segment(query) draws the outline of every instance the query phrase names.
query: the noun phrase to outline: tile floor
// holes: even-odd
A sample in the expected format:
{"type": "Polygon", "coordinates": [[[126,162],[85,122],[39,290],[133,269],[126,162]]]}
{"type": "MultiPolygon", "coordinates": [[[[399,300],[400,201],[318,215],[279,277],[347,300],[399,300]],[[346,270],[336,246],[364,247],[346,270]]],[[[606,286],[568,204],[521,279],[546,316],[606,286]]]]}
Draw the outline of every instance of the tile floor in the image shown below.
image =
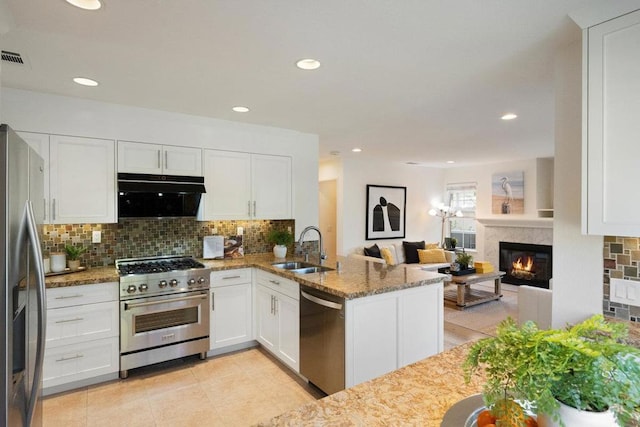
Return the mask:
{"type": "MultiPolygon", "coordinates": [[[[124,427],[249,426],[322,397],[322,393],[304,382],[264,350],[255,348],[201,361],[197,357],[189,358],[131,371],[128,379],[109,382],[47,397],[43,401],[44,427],[124,427]]],[[[507,316],[517,317],[517,287],[504,285],[502,301],[483,304],[461,311],[445,306],[445,349],[473,340],[485,337],[492,333],[496,324],[507,316]]]]}

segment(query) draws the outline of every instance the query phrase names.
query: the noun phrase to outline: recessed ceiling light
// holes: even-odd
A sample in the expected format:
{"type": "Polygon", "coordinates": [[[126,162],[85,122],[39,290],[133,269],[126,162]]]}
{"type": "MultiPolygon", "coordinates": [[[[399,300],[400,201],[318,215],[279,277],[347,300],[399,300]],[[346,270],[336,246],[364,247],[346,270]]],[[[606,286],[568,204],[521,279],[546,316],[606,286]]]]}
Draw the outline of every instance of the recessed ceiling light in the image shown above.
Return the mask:
{"type": "Polygon", "coordinates": [[[297,60],[296,65],[297,67],[304,70],[314,70],[320,67],[320,62],[314,59],[302,59],[298,61],[297,60]]]}
{"type": "Polygon", "coordinates": [[[449,164],[453,164],[456,162],[452,160],[449,160],[445,163],[449,164]]]}
{"type": "Polygon", "coordinates": [[[363,152],[362,151],[362,149],[360,148],[353,148],[351,151],[355,153],[363,152]]]}
{"type": "Polygon", "coordinates": [[[99,83],[96,81],[88,78],[80,77],[76,77],[72,80],[76,83],[85,86],[89,86],[93,87],[98,86],[99,83]]]}
{"type": "Polygon", "coordinates": [[[506,113],[508,114],[504,114],[501,118],[503,120],[512,120],[518,117],[516,114],[512,113],[506,113]]]}
{"type": "Polygon", "coordinates": [[[66,0],[68,3],[79,8],[86,10],[97,10],[101,8],[102,4],[100,0],[66,0]]]}
{"type": "Polygon", "coordinates": [[[245,113],[250,111],[251,110],[247,107],[243,106],[236,106],[232,108],[233,111],[241,113],[245,113]]]}

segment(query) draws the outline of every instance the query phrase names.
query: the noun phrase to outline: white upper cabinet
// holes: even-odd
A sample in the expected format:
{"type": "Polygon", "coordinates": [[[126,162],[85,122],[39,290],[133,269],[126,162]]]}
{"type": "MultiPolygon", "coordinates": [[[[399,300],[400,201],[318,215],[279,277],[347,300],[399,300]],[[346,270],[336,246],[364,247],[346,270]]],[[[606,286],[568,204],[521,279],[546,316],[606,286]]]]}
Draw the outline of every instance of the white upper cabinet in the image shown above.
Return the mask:
{"type": "MultiPolygon", "coordinates": [[[[50,168],[49,163],[49,135],[47,134],[27,132],[17,132],[18,135],[24,140],[44,159],[44,200],[42,201],[43,217],[43,223],[48,224],[50,221],[50,211],[49,202],[50,198],[49,183],[49,172],[50,168]]],[[[34,200],[33,203],[37,203],[34,200]]]]}
{"type": "Polygon", "coordinates": [[[583,232],[597,235],[640,236],[640,198],[634,188],[640,177],[640,169],[637,164],[640,157],[640,95],[640,10],[589,28],[585,31],[585,58],[584,65],[585,92],[583,98],[585,104],[585,129],[583,141],[583,196],[583,232]]]}
{"type": "Polygon", "coordinates": [[[111,140],[51,135],[50,140],[50,223],[66,224],[71,223],[116,223],[116,208],[115,141],[111,140]]]}
{"type": "Polygon", "coordinates": [[[213,150],[204,150],[204,172],[206,193],[202,197],[199,220],[265,219],[292,219],[292,207],[291,158],[286,156],[264,155],[213,150]]]}
{"type": "Polygon", "coordinates": [[[124,141],[118,141],[118,172],[153,174],[178,175],[183,176],[202,176],[202,159],[201,161],[202,150],[198,148],[161,145],[124,141]]]}

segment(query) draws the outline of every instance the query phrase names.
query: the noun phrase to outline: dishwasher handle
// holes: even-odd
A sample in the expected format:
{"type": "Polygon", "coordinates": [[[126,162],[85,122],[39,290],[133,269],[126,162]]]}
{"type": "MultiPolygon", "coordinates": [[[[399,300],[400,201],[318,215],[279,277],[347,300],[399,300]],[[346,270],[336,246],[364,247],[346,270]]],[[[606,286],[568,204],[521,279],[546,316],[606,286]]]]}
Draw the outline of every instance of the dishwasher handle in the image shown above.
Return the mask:
{"type": "Polygon", "coordinates": [[[323,299],[317,297],[309,294],[301,290],[301,296],[310,301],[328,308],[339,310],[343,309],[342,308],[342,304],[337,303],[323,299]]]}

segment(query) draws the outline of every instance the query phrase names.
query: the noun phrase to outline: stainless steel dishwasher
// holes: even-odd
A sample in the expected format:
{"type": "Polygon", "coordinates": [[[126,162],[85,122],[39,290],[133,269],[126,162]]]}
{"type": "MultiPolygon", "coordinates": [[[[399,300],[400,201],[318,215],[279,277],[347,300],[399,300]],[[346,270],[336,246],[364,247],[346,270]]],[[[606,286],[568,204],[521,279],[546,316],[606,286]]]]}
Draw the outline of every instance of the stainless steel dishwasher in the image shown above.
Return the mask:
{"type": "Polygon", "coordinates": [[[329,395],[345,388],[345,308],[344,299],[306,286],[300,286],[300,373],[313,384],[329,395]]]}

